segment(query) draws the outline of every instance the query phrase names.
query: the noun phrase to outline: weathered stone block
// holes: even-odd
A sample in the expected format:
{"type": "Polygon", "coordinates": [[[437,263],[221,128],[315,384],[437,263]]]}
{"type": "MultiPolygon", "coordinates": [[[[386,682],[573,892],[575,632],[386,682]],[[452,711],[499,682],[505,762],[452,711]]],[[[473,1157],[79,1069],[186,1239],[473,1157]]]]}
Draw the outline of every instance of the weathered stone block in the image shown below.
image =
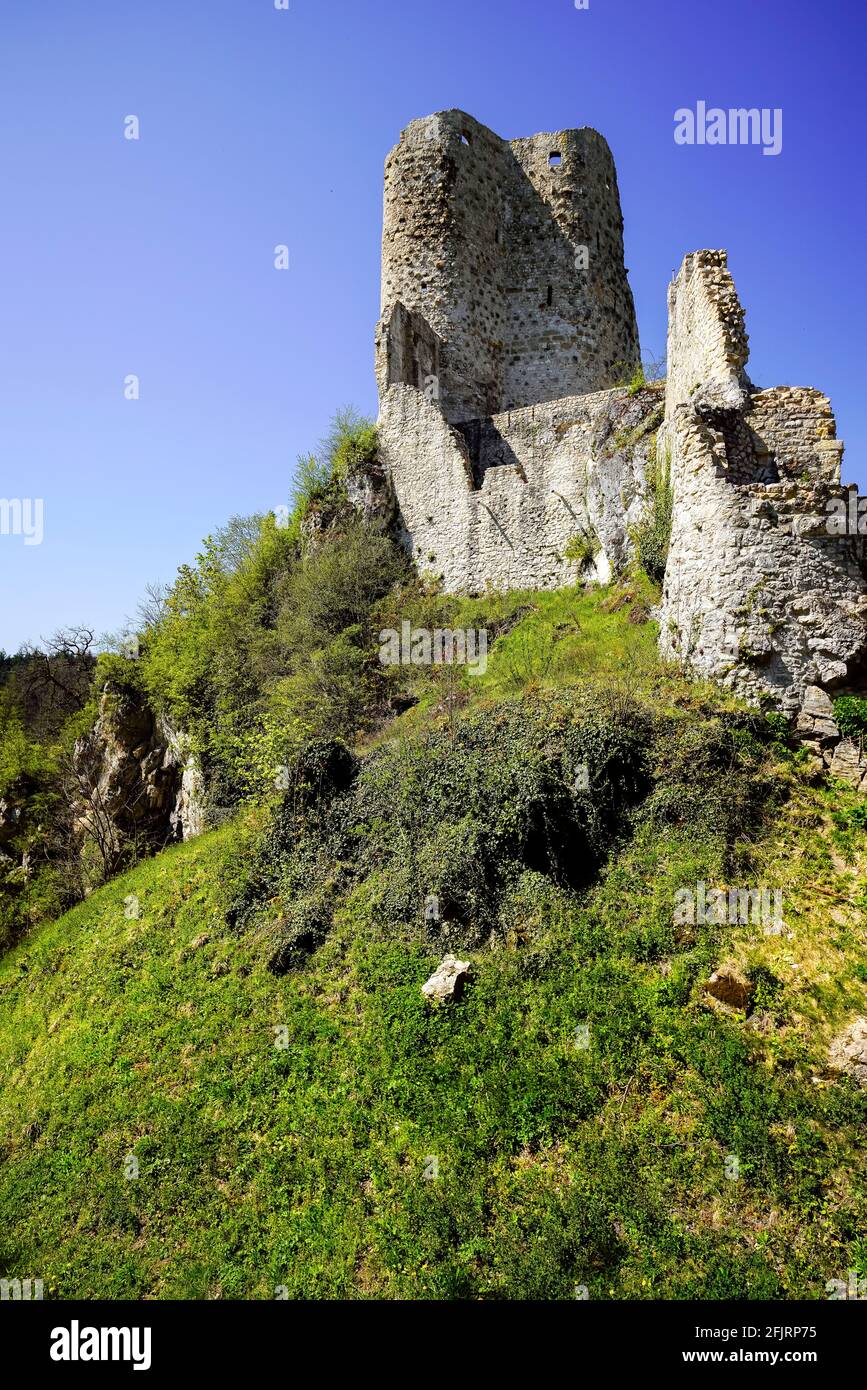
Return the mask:
{"type": "Polygon", "coordinates": [[[835,749],[830,765],[831,774],[842,779],[858,790],[867,790],[867,763],[861,743],[850,738],[843,738],[835,749]]]}

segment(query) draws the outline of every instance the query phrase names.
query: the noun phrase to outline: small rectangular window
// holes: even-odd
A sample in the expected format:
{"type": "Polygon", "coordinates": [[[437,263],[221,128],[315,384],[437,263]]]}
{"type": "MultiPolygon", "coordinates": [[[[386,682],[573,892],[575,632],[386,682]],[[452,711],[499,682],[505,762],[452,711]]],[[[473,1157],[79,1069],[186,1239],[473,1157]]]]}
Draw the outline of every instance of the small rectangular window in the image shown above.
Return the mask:
{"type": "Polygon", "coordinates": [[[561,153],[556,151],[549,154],[549,166],[553,168],[561,166],[561,153]]]}

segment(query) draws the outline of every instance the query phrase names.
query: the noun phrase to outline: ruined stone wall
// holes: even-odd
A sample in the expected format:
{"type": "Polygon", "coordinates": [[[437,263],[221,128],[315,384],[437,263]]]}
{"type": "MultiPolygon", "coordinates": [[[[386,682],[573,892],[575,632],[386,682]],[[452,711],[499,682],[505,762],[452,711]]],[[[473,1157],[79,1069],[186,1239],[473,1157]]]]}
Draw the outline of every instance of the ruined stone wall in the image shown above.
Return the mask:
{"type": "Polygon", "coordinates": [[[591,128],[515,140],[510,148],[520,174],[513,177],[505,215],[507,332],[500,410],[602,389],[629,375],[640,358],[633,300],[624,269],[623,226],[615,166],[605,139],[591,128]]]}
{"type": "Polygon", "coordinates": [[[747,379],[743,317],[721,252],[702,252],[687,258],[670,295],[669,368],[665,418],[658,444],[672,472],[674,516],[661,608],[660,648],[757,703],[766,699],[795,714],[807,705],[830,711],[829,691],[844,688],[860,673],[867,649],[867,594],[863,574],[863,541],[828,533],[825,503],[840,492],[840,445],[828,399],[808,388],[753,389],[747,379]]]}
{"type": "Polygon", "coordinates": [[[488,414],[497,407],[505,321],[499,245],[501,188],[506,178],[504,142],[461,113],[445,113],[410,123],[385,162],[381,310],[386,321],[397,303],[424,319],[443,344],[439,389],[442,408],[450,419],[488,414]]]}
{"type": "Polygon", "coordinates": [[[509,144],[460,111],[449,111],[410,123],[386,161],[382,269],[382,315],[377,334],[377,376],[381,394],[392,384],[417,384],[418,371],[411,352],[392,350],[390,338],[405,331],[405,320],[393,317],[398,304],[418,318],[413,327],[422,339],[428,330],[439,344],[438,401],[448,421],[487,417],[499,411],[604,388],[630,371],[638,361],[638,338],[633,303],[623,262],[622,220],[614,163],[604,138],[589,129],[543,134],[509,144]]]}
{"type": "Polygon", "coordinates": [[[666,408],[668,414],[688,399],[697,386],[713,382],[721,394],[727,391],[732,404],[736,404],[739,392],[746,384],[745,368],[748,357],[748,342],[743,313],[727,264],[727,252],[706,250],[687,255],[678,275],[669,287],[668,300],[669,317],[667,355],[666,408]]]}
{"type": "Polygon", "coordinates": [[[751,392],[747,406],[746,422],[751,433],[753,448],[757,457],[766,461],[780,479],[806,483],[814,481],[835,485],[839,484],[844,443],[836,438],[836,423],[829,399],[815,389],[784,386],[751,392]]]}
{"type": "Polygon", "coordinates": [[[391,384],[409,384],[426,391],[434,398],[439,397],[439,383],[442,378],[442,342],[421,314],[407,309],[398,301],[377,326],[375,355],[378,387],[381,398],[391,384]]]}
{"type": "Polygon", "coordinates": [[[698,419],[676,421],[673,469],[675,503],[673,528],[662,603],[661,648],[665,654],[677,657],[757,703],[769,695],[783,710],[798,711],[808,685],[832,689],[845,682],[852,664],[863,660],[867,606],[857,540],[827,535],[823,506],[829,490],[819,485],[806,488],[790,481],[740,486],[730,483],[721,459],[722,439],[698,419]]]}
{"type": "Polygon", "coordinates": [[[559,587],[580,578],[606,580],[624,568],[633,554],[630,534],[646,504],[645,466],[655,443],[653,430],[662,412],[659,389],[631,395],[624,388],[568,398],[450,427],[433,401],[411,387],[395,385],[382,402],[379,426],[380,457],[388,472],[399,509],[402,538],[420,570],[441,577],[446,590],[479,592],[489,585],[499,589],[559,587]],[[575,536],[587,537],[594,553],[583,569],[563,554],[575,536]]]}

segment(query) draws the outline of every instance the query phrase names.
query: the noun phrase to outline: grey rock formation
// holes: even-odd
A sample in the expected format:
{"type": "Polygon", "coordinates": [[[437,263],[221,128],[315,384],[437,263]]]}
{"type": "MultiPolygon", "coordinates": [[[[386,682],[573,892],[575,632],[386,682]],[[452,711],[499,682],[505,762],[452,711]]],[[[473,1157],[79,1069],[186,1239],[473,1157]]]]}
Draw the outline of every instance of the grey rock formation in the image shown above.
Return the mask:
{"type": "Polygon", "coordinates": [[[180,782],[169,811],[168,821],[175,839],[187,840],[200,834],[208,827],[205,807],[206,793],[204,776],[198,761],[190,747],[188,738],[164,717],[157,720],[156,729],[160,743],[165,747],[167,756],[171,763],[180,770],[180,782]]]}
{"type": "Polygon", "coordinates": [[[829,763],[831,774],[847,782],[858,791],[867,791],[867,761],[861,741],[845,738],[835,746],[829,763]]]}
{"type": "Polygon", "coordinates": [[[93,729],[75,743],[73,762],[80,795],[75,809],[75,821],[79,837],[97,836],[106,849],[120,855],[127,844],[143,850],[158,848],[174,839],[186,838],[202,830],[202,777],[182,736],[160,721],[138,695],[111,683],[102,692],[98,719],[93,729]]]}
{"type": "Polygon", "coordinates": [[[422,993],[427,999],[437,1002],[447,1002],[459,999],[471,969],[470,962],[461,961],[452,955],[446,955],[435,972],[422,987],[422,993]]]}
{"type": "Polygon", "coordinates": [[[397,504],[391,475],[382,461],[378,460],[348,473],[346,479],[346,492],[349,503],[371,523],[387,530],[394,526],[397,516],[397,504]]]}

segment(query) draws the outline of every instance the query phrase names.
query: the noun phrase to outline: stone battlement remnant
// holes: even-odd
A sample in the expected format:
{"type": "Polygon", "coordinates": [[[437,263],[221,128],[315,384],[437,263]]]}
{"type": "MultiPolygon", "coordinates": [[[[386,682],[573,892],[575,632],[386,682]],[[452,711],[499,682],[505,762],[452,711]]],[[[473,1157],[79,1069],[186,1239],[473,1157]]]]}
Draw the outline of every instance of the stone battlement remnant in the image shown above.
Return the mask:
{"type": "Polygon", "coordinates": [[[829,400],[814,389],[785,387],[760,390],[748,382],[745,322],[723,251],[701,251],[687,257],[669,292],[668,376],[665,419],[656,442],[670,469],[674,496],[674,515],[661,604],[660,649],[759,703],[766,700],[791,713],[813,711],[800,731],[815,738],[819,751],[838,737],[828,692],[861,680],[867,647],[864,538],[828,534],[828,500],[840,496],[842,450],[829,400]],[[815,710],[822,708],[824,722],[815,723],[815,710]]]}
{"type": "Polygon", "coordinates": [[[747,383],[745,368],[748,357],[748,337],[745,330],[745,317],[727,267],[727,254],[723,251],[701,251],[686,256],[679,274],[669,287],[668,301],[669,323],[668,351],[670,355],[666,383],[666,410],[668,414],[689,398],[697,385],[712,382],[723,399],[726,393],[735,404],[747,383]]]}
{"type": "Polygon", "coordinates": [[[608,581],[635,558],[633,536],[666,479],[673,489],[673,525],[659,613],[661,650],[758,702],[768,701],[798,717],[799,730],[829,762],[837,739],[829,693],[859,684],[867,667],[867,604],[863,537],[835,534],[827,522],[830,498],[840,498],[842,449],[828,398],[809,387],[754,387],[747,374],[748,337],[725,251],[703,250],[687,255],[670,288],[666,383],[627,386],[640,362],[638,335],[623,253],[623,225],[614,163],[604,138],[588,128],[506,142],[458,110],[411,122],[386,160],[381,315],[376,334],[380,461],[403,542],[419,566],[452,591],[556,587],[579,579],[608,581]]]}

